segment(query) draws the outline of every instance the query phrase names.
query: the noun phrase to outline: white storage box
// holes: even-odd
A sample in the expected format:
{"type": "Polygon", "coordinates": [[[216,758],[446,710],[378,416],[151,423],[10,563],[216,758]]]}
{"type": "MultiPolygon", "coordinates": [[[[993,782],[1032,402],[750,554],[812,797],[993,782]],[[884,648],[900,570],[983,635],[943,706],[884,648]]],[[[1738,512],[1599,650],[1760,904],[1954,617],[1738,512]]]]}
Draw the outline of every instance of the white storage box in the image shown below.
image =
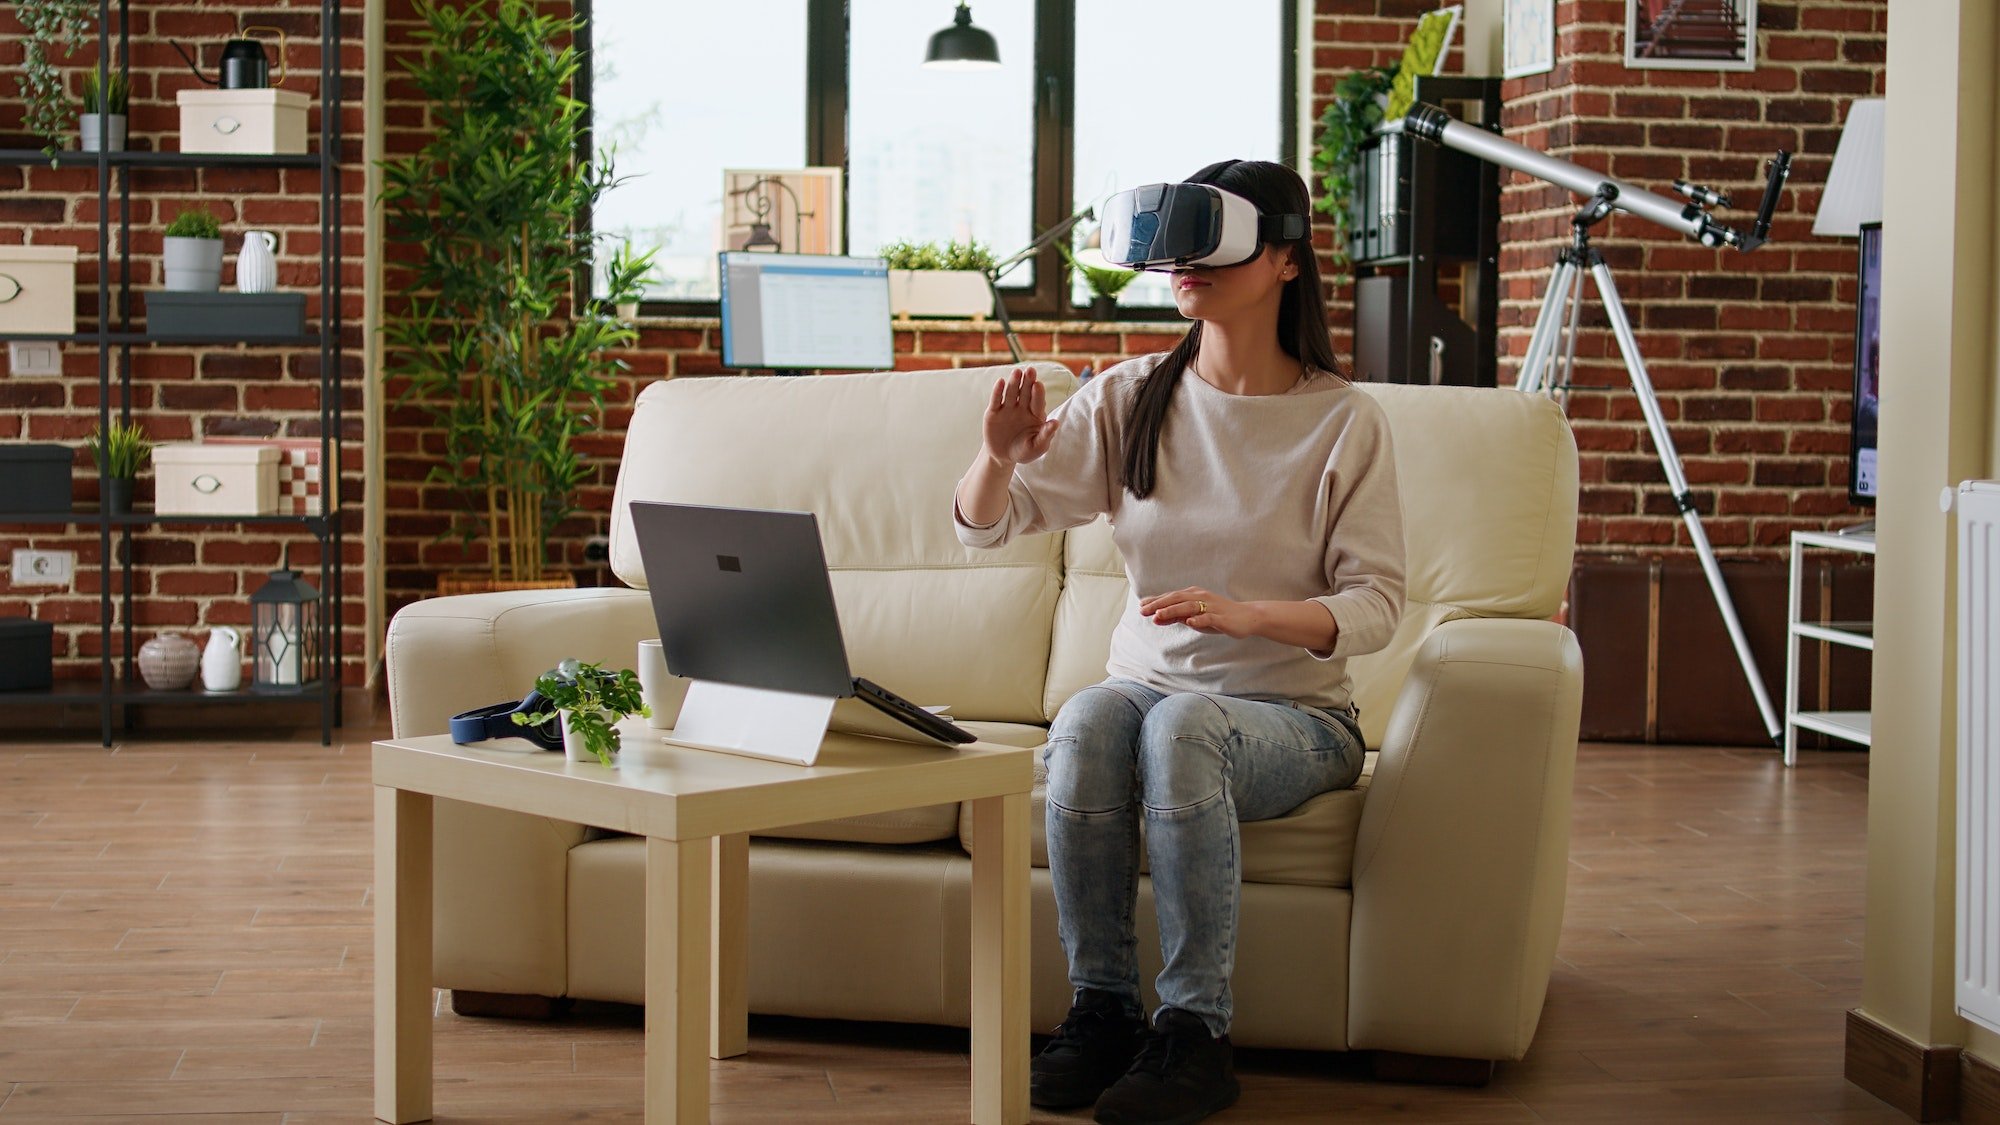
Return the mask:
{"type": "Polygon", "coordinates": [[[264,515],[276,513],[279,449],[268,445],[237,445],[190,443],[172,443],[156,446],[151,454],[156,486],[155,513],[162,515],[264,515]]]}
{"type": "Polygon", "coordinates": [[[75,265],[79,251],[73,246],[0,245],[0,332],[45,334],[51,336],[67,336],[75,333],[75,265]]]}
{"type": "Polygon", "coordinates": [[[181,90],[177,96],[180,113],[180,149],[185,153],[244,154],[306,154],[308,96],[301,92],[265,88],[221,90],[181,90]]]}

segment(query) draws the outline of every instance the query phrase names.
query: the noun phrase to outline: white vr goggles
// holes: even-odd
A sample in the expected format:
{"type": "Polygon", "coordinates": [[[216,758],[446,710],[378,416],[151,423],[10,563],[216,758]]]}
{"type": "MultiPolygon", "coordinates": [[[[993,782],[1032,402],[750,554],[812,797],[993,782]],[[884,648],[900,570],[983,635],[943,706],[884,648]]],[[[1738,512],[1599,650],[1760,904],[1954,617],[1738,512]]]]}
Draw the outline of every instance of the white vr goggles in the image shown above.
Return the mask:
{"type": "Polygon", "coordinates": [[[1101,207],[1100,250],[1109,263],[1132,270],[1167,270],[1187,266],[1226,267],[1245,263],[1256,257],[1264,243],[1298,241],[1307,235],[1307,216],[1300,214],[1262,215],[1250,200],[1204,183],[1154,183],[1114,194],[1101,207]]]}

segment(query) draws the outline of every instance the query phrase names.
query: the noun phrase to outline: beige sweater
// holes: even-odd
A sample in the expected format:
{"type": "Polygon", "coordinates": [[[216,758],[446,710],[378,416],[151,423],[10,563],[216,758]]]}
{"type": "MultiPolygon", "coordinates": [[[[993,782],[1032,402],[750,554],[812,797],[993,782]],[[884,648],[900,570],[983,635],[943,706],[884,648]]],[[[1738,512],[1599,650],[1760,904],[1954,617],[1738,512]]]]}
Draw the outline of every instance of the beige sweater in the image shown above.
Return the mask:
{"type": "Polygon", "coordinates": [[[1166,356],[1161,352],[1109,367],[1051,414],[1060,420],[1046,455],[1015,470],[1008,512],[990,528],[973,528],[954,510],[958,538],[969,547],[997,547],[1018,535],[1067,529],[1108,513],[1133,591],[1113,634],[1107,672],[1169,692],[1206,692],[1255,699],[1287,699],[1339,711],[1352,696],[1344,658],[1377,650],[1389,643],[1403,609],[1405,569],[1401,511],[1387,420],[1374,400],[1331,374],[1315,371],[1283,395],[1245,396],[1224,393],[1191,372],[1181,377],[1162,436],[1152,497],[1136,501],[1119,484],[1127,419],[1139,384],[1166,356]],[[1138,599],[1197,585],[1233,600],[1314,600],[1329,609],[1338,628],[1334,650],[1318,654],[1259,637],[1234,638],[1153,622],[1138,612],[1138,599]]]}

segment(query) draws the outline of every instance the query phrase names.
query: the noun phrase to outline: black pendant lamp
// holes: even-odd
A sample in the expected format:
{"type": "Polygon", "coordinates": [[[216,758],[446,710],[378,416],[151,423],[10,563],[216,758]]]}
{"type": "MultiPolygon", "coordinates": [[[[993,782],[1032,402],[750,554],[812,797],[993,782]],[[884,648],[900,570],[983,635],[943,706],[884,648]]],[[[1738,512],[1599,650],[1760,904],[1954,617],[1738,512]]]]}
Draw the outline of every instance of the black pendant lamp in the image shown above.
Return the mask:
{"type": "Polygon", "coordinates": [[[962,0],[957,9],[953,25],[935,33],[930,39],[924,66],[942,69],[990,69],[1001,65],[996,42],[991,33],[972,25],[969,4],[962,0]]]}

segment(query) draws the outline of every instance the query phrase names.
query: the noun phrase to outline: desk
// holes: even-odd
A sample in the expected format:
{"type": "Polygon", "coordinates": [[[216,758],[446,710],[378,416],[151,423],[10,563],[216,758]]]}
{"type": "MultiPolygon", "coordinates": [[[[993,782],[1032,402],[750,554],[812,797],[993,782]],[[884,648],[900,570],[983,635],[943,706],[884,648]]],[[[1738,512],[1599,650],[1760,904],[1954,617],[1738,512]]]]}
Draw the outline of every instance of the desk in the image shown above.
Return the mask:
{"type": "Polygon", "coordinates": [[[442,735],[375,742],[375,1116],[396,1125],[432,1117],[432,803],[442,797],[621,831],[646,838],[645,1119],[649,1122],[700,1125],[708,1120],[708,1059],[744,1054],[748,1037],[746,1002],[748,834],[776,827],[958,801],[972,801],[972,1121],[978,1125],[1024,1125],[1028,1120],[1028,814],[1033,751],[982,743],[949,750],[831,734],[817,764],[806,767],[665,745],[642,721],[621,725],[624,749],[612,769],[502,742],[459,747],[442,735]]]}

